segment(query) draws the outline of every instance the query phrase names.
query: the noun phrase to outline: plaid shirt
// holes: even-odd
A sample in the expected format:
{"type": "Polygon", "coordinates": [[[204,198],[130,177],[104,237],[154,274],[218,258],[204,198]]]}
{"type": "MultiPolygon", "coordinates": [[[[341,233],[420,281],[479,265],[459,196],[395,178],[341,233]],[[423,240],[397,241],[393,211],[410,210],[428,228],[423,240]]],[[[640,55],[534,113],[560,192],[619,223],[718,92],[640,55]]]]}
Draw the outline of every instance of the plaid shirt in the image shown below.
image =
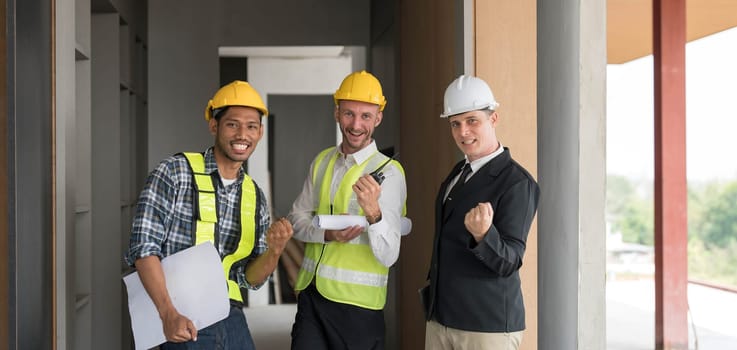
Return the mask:
{"type": "MultiPolygon", "coordinates": [[[[193,194],[194,190],[192,174],[186,159],[182,154],[177,154],[162,161],[150,174],[138,200],[135,217],[133,223],[129,247],[124,260],[132,267],[137,259],[153,255],[163,258],[193,245],[193,194]]],[[[217,249],[221,258],[231,253],[236,249],[240,234],[240,191],[245,173],[241,167],[237,180],[230,185],[224,186],[218,174],[212,146],[204,154],[206,172],[212,174],[217,178],[216,191],[218,220],[217,225],[217,249]]],[[[267,248],[265,232],[270,224],[270,219],[265,197],[261,189],[255,183],[257,193],[256,226],[254,248],[250,255],[233,266],[229,278],[237,282],[241,287],[255,289],[261,287],[248,284],[245,277],[245,267],[250,260],[264,253],[267,248]]]]}

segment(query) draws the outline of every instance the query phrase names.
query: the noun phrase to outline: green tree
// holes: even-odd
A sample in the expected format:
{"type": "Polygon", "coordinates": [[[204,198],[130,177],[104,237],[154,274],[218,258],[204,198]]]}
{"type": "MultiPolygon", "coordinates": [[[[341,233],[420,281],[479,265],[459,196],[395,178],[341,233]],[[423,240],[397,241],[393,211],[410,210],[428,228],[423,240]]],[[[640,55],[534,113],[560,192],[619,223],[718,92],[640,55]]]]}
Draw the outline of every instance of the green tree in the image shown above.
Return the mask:
{"type": "Polygon", "coordinates": [[[722,186],[719,186],[713,195],[711,193],[701,197],[702,205],[703,205],[700,217],[697,221],[698,225],[691,226],[695,234],[701,238],[708,247],[714,246],[725,247],[732,241],[737,240],[737,181],[733,181],[722,186]]]}
{"type": "Polygon", "coordinates": [[[717,246],[707,247],[699,237],[692,237],[688,243],[688,264],[689,278],[697,280],[707,281],[728,286],[737,287],[737,255],[733,253],[737,250],[737,240],[731,240],[726,246],[717,246]]]}
{"type": "Polygon", "coordinates": [[[632,243],[636,243],[649,245],[653,245],[653,207],[652,196],[649,191],[638,191],[638,185],[631,180],[623,176],[613,175],[607,176],[607,201],[606,216],[611,226],[612,232],[621,232],[623,241],[632,243]]]}
{"type": "Polygon", "coordinates": [[[689,278],[703,280],[731,286],[737,286],[737,257],[734,253],[737,249],[737,180],[729,183],[712,182],[703,184],[689,183],[689,201],[688,205],[689,219],[688,267],[689,273],[689,278]]]}

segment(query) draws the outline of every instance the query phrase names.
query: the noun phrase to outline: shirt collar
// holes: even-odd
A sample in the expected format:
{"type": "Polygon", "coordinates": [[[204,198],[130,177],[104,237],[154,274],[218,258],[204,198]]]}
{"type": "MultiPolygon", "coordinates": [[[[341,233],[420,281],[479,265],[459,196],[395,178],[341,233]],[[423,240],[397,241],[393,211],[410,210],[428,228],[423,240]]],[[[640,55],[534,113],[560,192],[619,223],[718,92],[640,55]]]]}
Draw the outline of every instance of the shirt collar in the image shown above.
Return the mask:
{"type": "MultiPolygon", "coordinates": [[[[209,147],[205,152],[204,156],[205,162],[205,171],[207,174],[211,174],[214,172],[218,171],[218,166],[214,154],[214,147],[209,147]]],[[[240,180],[243,176],[244,172],[244,168],[242,165],[239,170],[237,179],[240,180]]]]}
{"type": "MultiPolygon", "coordinates": [[[[504,148],[500,141],[499,146],[497,150],[488,155],[470,162],[472,173],[475,173],[479,169],[485,165],[494,158],[498,156],[504,152],[504,148]]],[[[466,156],[466,163],[468,163],[468,159],[466,156]]]]}
{"type": "Polygon", "coordinates": [[[361,164],[375,154],[378,150],[374,139],[372,142],[368,145],[362,149],[358,151],[351,154],[347,155],[342,152],[342,143],[338,148],[338,152],[348,160],[348,158],[352,157],[356,164],[361,164]]]}

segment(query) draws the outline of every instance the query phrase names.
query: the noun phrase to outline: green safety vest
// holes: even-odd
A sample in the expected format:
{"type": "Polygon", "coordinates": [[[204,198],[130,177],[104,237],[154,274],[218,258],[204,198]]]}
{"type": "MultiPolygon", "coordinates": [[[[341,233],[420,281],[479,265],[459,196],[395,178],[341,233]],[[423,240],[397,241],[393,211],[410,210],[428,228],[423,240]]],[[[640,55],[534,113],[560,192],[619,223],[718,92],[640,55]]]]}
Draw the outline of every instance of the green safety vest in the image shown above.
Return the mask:
{"type": "MultiPolygon", "coordinates": [[[[307,243],[303,260],[295,287],[297,291],[304,290],[314,279],[316,287],[322,296],[333,301],[375,310],[382,310],[386,300],[388,276],[389,269],[380,263],[373,254],[366,231],[350,242],[307,243]]],[[[312,176],[314,188],[319,191],[316,215],[346,213],[363,216],[363,211],[357,203],[352,186],[361,176],[371,172],[389,158],[378,152],[362,163],[352,166],[346,173],[340,183],[331,206],[330,194],[334,165],[339,154],[335,146],[321,152],[315,159],[312,176]]],[[[397,161],[392,162],[404,175],[404,170],[397,161]]]]}
{"type": "MultiPolygon", "coordinates": [[[[194,238],[195,245],[210,241],[217,247],[215,240],[215,234],[218,218],[217,213],[215,184],[211,175],[205,172],[205,163],[203,154],[186,152],[184,154],[192,171],[195,194],[193,194],[194,202],[193,206],[195,223],[194,238]]],[[[256,216],[256,191],[255,184],[249,176],[244,173],[244,179],[242,184],[240,200],[240,212],[241,234],[236,250],[222,258],[222,264],[228,286],[229,299],[244,302],[237,282],[229,278],[231,268],[235,263],[244,259],[249,256],[253,249],[255,240],[256,216]]]]}

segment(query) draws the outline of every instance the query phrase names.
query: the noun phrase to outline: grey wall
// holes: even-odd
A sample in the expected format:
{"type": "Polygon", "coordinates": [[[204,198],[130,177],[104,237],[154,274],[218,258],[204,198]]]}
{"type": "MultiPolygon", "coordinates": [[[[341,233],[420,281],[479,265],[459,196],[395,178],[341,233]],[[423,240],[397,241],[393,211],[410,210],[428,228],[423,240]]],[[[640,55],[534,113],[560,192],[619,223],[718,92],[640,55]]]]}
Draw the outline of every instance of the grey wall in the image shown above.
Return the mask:
{"type": "Polygon", "coordinates": [[[289,95],[269,95],[270,113],[274,116],[269,125],[273,135],[270,139],[270,152],[273,161],[271,165],[274,216],[279,217],[287,215],[291,209],[292,204],[301,191],[313,158],[322,150],[335,144],[335,124],[332,117],[334,106],[332,95],[311,95],[307,96],[289,95]]]}
{"type": "MultiPolygon", "coordinates": [[[[337,0],[273,0],[269,1],[247,0],[215,0],[214,4],[219,3],[220,12],[216,18],[222,20],[219,44],[225,46],[287,46],[291,45],[306,46],[333,45],[367,45],[369,37],[369,0],[353,0],[349,1],[337,0]]],[[[163,1],[178,4],[176,1],[163,1]]]]}
{"type": "Polygon", "coordinates": [[[369,0],[347,2],[336,0],[314,1],[294,1],[282,0],[268,1],[215,0],[206,2],[195,0],[158,0],[149,2],[149,137],[149,169],[166,156],[185,150],[200,150],[212,144],[212,138],[206,130],[203,114],[206,103],[219,86],[219,76],[217,47],[222,46],[244,46],[327,45],[369,45],[369,0]]]}
{"type": "Polygon", "coordinates": [[[169,1],[149,1],[149,33],[148,90],[149,94],[148,129],[148,165],[150,169],[166,156],[183,151],[200,151],[212,144],[212,139],[207,129],[207,125],[204,119],[204,110],[208,100],[219,86],[219,77],[217,48],[220,29],[218,24],[219,12],[217,8],[223,1],[173,0],[169,1]]]}
{"type": "Polygon", "coordinates": [[[117,13],[92,15],[91,47],[94,54],[91,60],[91,73],[93,77],[91,88],[92,111],[91,126],[91,173],[92,187],[91,208],[92,218],[91,241],[92,259],[91,302],[92,320],[91,349],[99,349],[121,343],[122,319],[122,303],[118,302],[122,297],[120,275],[112,272],[121,271],[121,254],[124,250],[121,244],[121,199],[121,145],[120,71],[108,67],[120,67],[119,18],[117,13]]]}
{"type": "Polygon", "coordinates": [[[136,33],[144,42],[147,42],[148,16],[146,11],[147,3],[152,2],[151,0],[90,0],[94,12],[107,12],[105,11],[96,11],[94,7],[112,7],[108,12],[117,12],[125,23],[130,27],[132,32],[136,33]]]}
{"type": "Polygon", "coordinates": [[[399,10],[394,0],[379,0],[371,2],[371,43],[368,68],[381,82],[384,94],[387,99],[387,104],[384,111],[384,119],[374,135],[379,148],[394,147],[395,151],[399,151],[399,119],[400,103],[398,91],[399,87],[398,74],[398,25],[395,14],[399,10]]]}
{"type": "MultiPolygon", "coordinates": [[[[384,111],[384,118],[381,124],[377,129],[374,136],[380,149],[394,147],[394,152],[400,152],[400,117],[399,80],[399,7],[396,0],[373,0],[371,4],[371,37],[368,68],[381,81],[384,94],[387,99],[387,104],[384,111]]],[[[399,324],[399,285],[397,268],[391,268],[385,310],[386,334],[386,345],[389,350],[399,348],[400,341],[399,324]]]]}

